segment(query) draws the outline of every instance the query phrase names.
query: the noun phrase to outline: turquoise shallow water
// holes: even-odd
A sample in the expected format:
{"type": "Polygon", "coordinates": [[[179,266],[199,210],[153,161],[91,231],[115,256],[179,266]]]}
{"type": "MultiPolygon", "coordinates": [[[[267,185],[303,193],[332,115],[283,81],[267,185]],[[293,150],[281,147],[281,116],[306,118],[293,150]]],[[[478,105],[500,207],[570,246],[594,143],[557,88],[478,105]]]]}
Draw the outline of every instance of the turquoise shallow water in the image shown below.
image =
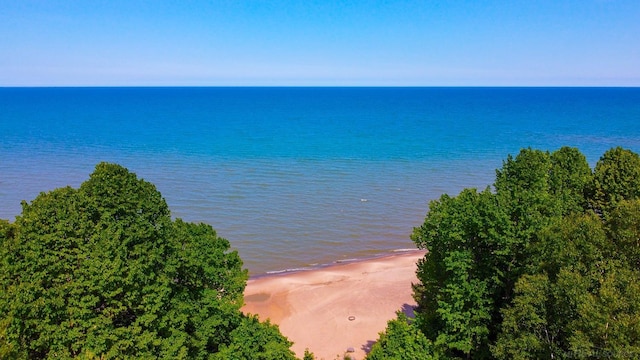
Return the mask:
{"type": "Polygon", "coordinates": [[[496,170],[508,154],[516,154],[523,146],[552,150],[564,145],[579,147],[592,165],[611,146],[622,146],[640,153],[640,89],[636,88],[0,88],[0,218],[13,219],[20,211],[20,200],[32,200],[39,192],[67,185],[78,186],[101,160],[120,163],[156,185],[164,195],[175,217],[209,223],[238,249],[252,275],[374,255],[391,250],[412,247],[409,237],[413,227],[420,225],[430,201],[444,192],[455,194],[465,187],[484,187],[491,184],[496,170]]]}

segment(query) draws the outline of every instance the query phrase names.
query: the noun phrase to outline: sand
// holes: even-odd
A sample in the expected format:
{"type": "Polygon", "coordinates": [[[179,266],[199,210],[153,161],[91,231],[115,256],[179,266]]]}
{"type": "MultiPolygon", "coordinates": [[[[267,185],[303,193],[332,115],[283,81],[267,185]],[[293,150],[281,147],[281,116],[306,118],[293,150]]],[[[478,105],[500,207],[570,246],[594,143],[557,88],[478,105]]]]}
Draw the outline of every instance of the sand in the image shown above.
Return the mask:
{"type": "Polygon", "coordinates": [[[395,317],[398,309],[410,314],[415,303],[412,297],[411,284],[417,282],[415,273],[417,259],[424,257],[424,251],[413,251],[374,259],[336,265],[319,269],[265,277],[249,280],[245,292],[245,305],[242,310],[246,313],[257,314],[261,320],[269,319],[280,327],[281,332],[294,342],[293,349],[300,358],[307,347],[318,359],[333,360],[337,357],[342,358],[349,348],[353,348],[352,359],[363,359],[373,343],[378,339],[378,333],[385,329],[387,321],[395,317]]]}

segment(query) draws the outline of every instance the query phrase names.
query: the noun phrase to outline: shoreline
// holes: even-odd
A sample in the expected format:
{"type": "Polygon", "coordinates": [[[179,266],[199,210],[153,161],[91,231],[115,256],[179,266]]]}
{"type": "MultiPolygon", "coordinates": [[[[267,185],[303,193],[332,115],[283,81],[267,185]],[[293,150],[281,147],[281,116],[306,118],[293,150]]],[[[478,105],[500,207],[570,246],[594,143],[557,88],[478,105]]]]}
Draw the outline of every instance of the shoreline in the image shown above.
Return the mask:
{"type": "Polygon", "coordinates": [[[314,271],[333,267],[343,265],[369,261],[414,253],[423,253],[426,251],[416,248],[399,248],[401,249],[383,250],[378,253],[363,257],[341,259],[326,263],[314,264],[295,268],[291,268],[280,270],[274,270],[256,274],[250,274],[248,280],[248,281],[261,279],[271,277],[285,276],[302,272],[314,271]]]}
{"type": "Polygon", "coordinates": [[[293,342],[292,349],[301,359],[307,347],[318,359],[333,360],[337,355],[340,359],[350,349],[354,350],[350,354],[357,359],[362,359],[385,328],[388,320],[394,319],[398,310],[411,315],[415,302],[412,296],[412,284],[417,282],[416,263],[427,251],[414,249],[403,249],[371,258],[340,261],[306,270],[283,272],[250,278],[245,289],[245,304],[241,310],[246,313],[258,315],[261,321],[269,320],[279,326],[281,332],[293,342]]]}

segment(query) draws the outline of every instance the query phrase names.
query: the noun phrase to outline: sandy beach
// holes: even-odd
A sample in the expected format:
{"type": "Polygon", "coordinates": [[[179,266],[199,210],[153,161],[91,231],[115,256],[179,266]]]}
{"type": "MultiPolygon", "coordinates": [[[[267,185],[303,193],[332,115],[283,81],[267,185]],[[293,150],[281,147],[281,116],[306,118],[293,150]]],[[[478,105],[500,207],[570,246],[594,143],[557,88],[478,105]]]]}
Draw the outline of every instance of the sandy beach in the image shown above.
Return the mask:
{"type": "Polygon", "coordinates": [[[292,348],[301,358],[306,347],[315,354],[317,359],[333,360],[337,357],[341,358],[349,349],[354,350],[351,354],[353,359],[363,359],[370,346],[378,339],[378,333],[385,329],[387,321],[395,317],[395,312],[399,310],[410,312],[415,303],[412,297],[411,284],[417,282],[415,273],[417,260],[424,256],[424,251],[410,251],[368,260],[338,264],[320,269],[270,276],[249,280],[245,292],[245,305],[242,310],[246,313],[257,314],[261,320],[269,319],[280,327],[281,332],[295,343],[292,348]]]}

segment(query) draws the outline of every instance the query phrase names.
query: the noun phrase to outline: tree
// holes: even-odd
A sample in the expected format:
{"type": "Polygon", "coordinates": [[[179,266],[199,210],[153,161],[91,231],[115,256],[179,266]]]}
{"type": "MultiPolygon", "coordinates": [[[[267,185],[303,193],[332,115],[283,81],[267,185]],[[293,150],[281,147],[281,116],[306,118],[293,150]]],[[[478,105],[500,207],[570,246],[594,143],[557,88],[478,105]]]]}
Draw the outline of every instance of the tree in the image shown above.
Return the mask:
{"type": "Polygon", "coordinates": [[[615,254],[631,268],[640,269],[640,199],[628,200],[619,202],[615,209],[611,213],[608,219],[607,226],[609,234],[608,235],[612,240],[617,251],[615,254]]]}
{"type": "MultiPolygon", "coordinates": [[[[516,284],[513,300],[502,310],[503,320],[497,342],[492,348],[493,355],[501,359],[566,357],[577,358],[597,358],[602,357],[631,358],[639,355],[636,299],[638,274],[634,262],[637,245],[638,224],[640,220],[636,203],[607,193],[612,189],[623,194],[630,185],[628,179],[611,181],[616,187],[611,186],[601,193],[600,199],[618,199],[601,203],[609,223],[604,223],[600,217],[586,208],[579,214],[577,203],[566,199],[582,200],[580,194],[586,187],[587,172],[583,170],[582,180],[574,181],[558,195],[567,204],[573,204],[574,211],[563,211],[563,217],[553,216],[535,232],[527,247],[525,271],[516,284]]],[[[639,169],[638,165],[636,170],[627,167],[623,172],[632,173],[639,169]]],[[[624,176],[612,175],[609,179],[624,179],[624,176]]],[[[582,159],[573,155],[574,160],[582,164],[582,159]]],[[[616,166],[603,166],[599,170],[610,169],[616,166]]],[[[620,149],[608,153],[620,153],[620,149]]],[[[635,157],[622,151],[628,157],[635,157]]]]}
{"type": "Polygon", "coordinates": [[[560,213],[557,202],[550,192],[550,177],[552,165],[549,153],[530,149],[523,149],[515,158],[508,156],[501,169],[496,171],[496,180],[494,186],[502,204],[508,211],[516,231],[515,236],[524,244],[530,239],[537,230],[544,226],[547,219],[560,213]]]}
{"type": "Polygon", "coordinates": [[[273,358],[285,358],[291,354],[288,341],[269,325],[255,324],[258,320],[246,318],[240,311],[247,274],[237,253],[229,250],[229,241],[220,238],[209,225],[186,223],[178,219],[173,222],[166,203],[155,187],[124,168],[114,164],[101,163],[78,190],[68,187],[41,194],[30,203],[23,203],[23,210],[14,225],[0,224],[3,247],[0,277],[3,293],[0,297],[0,335],[2,350],[17,358],[83,357],[126,358],[207,358],[241,339],[235,338],[248,323],[254,324],[254,333],[268,332],[270,341],[278,340],[282,347],[268,347],[273,358]]]}
{"type": "Polygon", "coordinates": [[[7,254],[13,250],[15,235],[15,227],[6,220],[0,219],[0,314],[7,314],[4,316],[0,316],[0,359],[15,357],[15,350],[14,345],[10,340],[7,332],[9,324],[13,321],[12,317],[8,316],[8,310],[7,304],[10,299],[9,296],[13,291],[9,281],[10,277],[8,270],[8,258],[7,254]]]}
{"type": "Polygon", "coordinates": [[[409,323],[409,320],[404,313],[398,311],[397,318],[389,321],[386,330],[380,333],[379,339],[373,346],[370,352],[367,356],[367,360],[430,360],[439,358],[433,352],[432,344],[418,328],[409,323]]]}
{"type": "Polygon", "coordinates": [[[595,213],[589,211],[583,214],[576,214],[561,218],[556,218],[545,228],[539,231],[538,241],[530,246],[527,268],[528,273],[545,273],[554,281],[562,268],[568,268],[586,274],[595,263],[614,256],[615,251],[611,242],[607,237],[603,222],[595,213]]]}
{"type": "Polygon", "coordinates": [[[550,154],[551,166],[549,178],[550,192],[554,198],[558,201],[562,209],[562,214],[567,215],[573,213],[581,213],[588,209],[588,196],[589,188],[593,181],[593,175],[585,156],[577,148],[563,147],[550,154]]]}
{"type": "Polygon", "coordinates": [[[508,216],[499,205],[497,197],[488,190],[479,193],[474,189],[466,189],[456,197],[443,196],[430,204],[430,210],[422,226],[413,230],[412,239],[417,245],[430,251],[419,261],[417,274],[420,282],[414,289],[414,296],[418,304],[416,323],[433,343],[436,351],[449,356],[455,354],[488,354],[488,339],[491,332],[491,319],[496,315],[495,302],[499,301],[512,257],[510,253],[511,229],[508,216]]]}
{"type": "Polygon", "coordinates": [[[315,360],[315,356],[311,351],[310,353],[309,349],[305,349],[304,356],[303,355],[303,360],[315,360]]]}
{"type": "Polygon", "coordinates": [[[516,284],[514,292],[515,296],[513,304],[503,310],[502,332],[496,343],[492,348],[493,355],[498,359],[512,359],[516,360],[550,358],[552,354],[556,353],[555,344],[557,335],[556,330],[551,328],[548,322],[547,307],[549,292],[549,278],[543,274],[536,275],[523,275],[516,284]]]}
{"type": "Polygon", "coordinates": [[[605,215],[618,203],[623,200],[630,200],[640,197],[640,156],[632,151],[617,147],[607,151],[599,160],[596,165],[594,172],[592,203],[593,208],[605,215]]]}
{"type": "Polygon", "coordinates": [[[501,332],[496,343],[492,348],[493,355],[499,359],[578,358],[636,358],[640,353],[640,345],[638,341],[640,334],[640,290],[639,273],[635,270],[622,266],[616,261],[607,260],[595,263],[590,271],[585,274],[568,266],[561,269],[553,282],[546,274],[524,275],[517,281],[514,302],[503,310],[504,319],[501,332]]]}
{"type": "MultiPolygon", "coordinates": [[[[497,358],[501,359],[574,358],[636,358],[640,353],[639,287],[640,243],[640,157],[631,151],[618,148],[607,150],[592,173],[584,157],[577,149],[564,147],[552,153],[525,148],[515,157],[509,156],[496,173],[495,192],[464,189],[456,198],[445,194],[431,204],[423,225],[413,231],[412,238],[417,246],[429,251],[419,262],[417,272],[419,283],[413,286],[418,307],[414,324],[432,344],[428,354],[435,354],[448,358],[497,358]]],[[[398,348],[390,354],[402,353],[398,348]]]]}
{"type": "MultiPolygon", "coordinates": [[[[587,285],[582,292],[570,292],[570,303],[574,303],[576,316],[567,324],[566,330],[568,334],[567,340],[569,353],[574,357],[587,358],[638,358],[640,354],[640,272],[636,269],[632,269],[614,260],[608,260],[595,264],[592,272],[584,277],[583,282],[587,285]]],[[[573,278],[568,282],[559,285],[559,289],[565,291],[574,287],[575,282],[573,278]]]]}
{"type": "Polygon", "coordinates": [[[523,149],[515,158],[508,156],[501,169],[496,170],[496,179],[494,185],[500,208],[507,213],[509,225],[511,229],[508,247],[500,250],[508,253],[510,258],[502,294],[503,301],[496,305],[501,306],[505,299],[511,298],[515,283],[524,271],[523,265],[527,263],[527,258],[531,255],[527,252],[530,244],[536,242],[537,232],[546,226],[552,218],[562,215],[563,208],[559,201],[552,193],[552,181],[551,177],[553,166],[550,154],[539,150],[523,149]]]}
{"type": "Polygon", "coordinates": [[[291,360],[295,359],[294,353],[289,349],[292,344],[281,335],[277,326],[270,324],[269,321],[262,323],[254,316],[244,317],[241,324],[231,332],[232,340],[230,344],[222,346],[214,359],[227,360],[242,360],[246,359],[259,360],[291,360]]]}
{"type": "Polygon", "coordinates": [[[568,352],[569,323],[579,317],[575,300],[589,291],[584,277],[592,271],[593,264],[603,261],[611,253],[600,218],[590,211],[582,215],[574,214],[564,218],[556,218],[545,228],[540,231],[537,243],[531,244],[529,262],[524,265],[526,272],[517,280],[511,303],[506,303],[502,310],[503,319],[496,343],[492,348],[493,355],[500,359],[521,359],[554,358],[568,352]]]}

